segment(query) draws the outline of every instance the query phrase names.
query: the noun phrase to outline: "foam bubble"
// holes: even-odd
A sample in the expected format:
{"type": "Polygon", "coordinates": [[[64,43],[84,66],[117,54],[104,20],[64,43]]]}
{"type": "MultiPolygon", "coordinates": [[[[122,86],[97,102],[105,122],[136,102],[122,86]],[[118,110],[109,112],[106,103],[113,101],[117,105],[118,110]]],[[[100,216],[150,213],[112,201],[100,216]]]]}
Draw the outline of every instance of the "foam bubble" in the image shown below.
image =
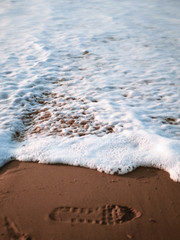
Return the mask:
{"type": "Polygon", "coordinates": [[[111,173],[117,172],[123,174],[139,166],[152,166],[164,169],[169,172],[172,179],[180,182],[180,142],[180,87],[179,83],[180,69],[179,59],[180,55],[179,0],[172,1],[166,0],[153,2],[149,0],[147,2],[130,0],[121,2],[117,1],[86,1],[83,5],[81,1],[57,1],[33,0],[28,2],[9,1],[1,5],[0,16],[1,20],[0,25],[0,56],[0,85],[1,89],[0,94],[0,143],[1,165],[15,157],[20,160],[27,161],[37,161],[45,163],[63,163],[88,167],[111,173]]]}
{"type": "Polygon", "coordinates": [[[131,171],[139,166],[156,167],[163,169],[169,172],[172,179],[176,181],[180,180],[179,175],[180,167],[179,163],[180,159],[178,153],[179,153],[180,145],[179,141],[166,138],[151,134],[147,134],[147,132],[141,131],[133,133],[131,131],[127,131],[122,134],[111,134],[100,137],[95,136],[97,135],[92,135],[80,138],[77,137],[73,138],[67,138],[50,136],[48,137],[33,137],[22,143],[16,151],[15,154],[16,158],[22,161],[37,161],[41,163],[61,163],[78,166],[78,165],[92,168],[112,174],[115,173],[123,174],[131,171]]]}

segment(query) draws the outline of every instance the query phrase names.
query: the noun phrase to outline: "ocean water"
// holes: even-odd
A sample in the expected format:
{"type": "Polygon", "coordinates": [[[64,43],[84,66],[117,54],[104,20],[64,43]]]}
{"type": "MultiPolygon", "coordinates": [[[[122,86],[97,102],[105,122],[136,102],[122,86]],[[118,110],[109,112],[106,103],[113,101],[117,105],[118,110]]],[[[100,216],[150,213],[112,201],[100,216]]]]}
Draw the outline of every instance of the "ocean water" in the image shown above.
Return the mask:
{"type": "Polygon", "coordinates": [[[30,1],[20,0],[2,0],[0,4],[0,167],[15,158],[21,161],[36,161],[49,164],[60,163],[92,168],[109,173],[115,173],[124,174],[140,166],[151,166],[163,169],[168,172],[174,181],[180,181],[180,10],[180,1],[176,0],[125,0],[35,0],[30,1]]]}

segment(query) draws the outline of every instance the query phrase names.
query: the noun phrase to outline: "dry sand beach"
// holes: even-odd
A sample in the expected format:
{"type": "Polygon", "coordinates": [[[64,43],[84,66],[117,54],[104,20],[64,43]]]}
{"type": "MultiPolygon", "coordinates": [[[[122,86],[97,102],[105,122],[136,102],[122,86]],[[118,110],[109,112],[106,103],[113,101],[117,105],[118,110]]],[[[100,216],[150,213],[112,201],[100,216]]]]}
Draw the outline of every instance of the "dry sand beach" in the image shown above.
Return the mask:
{"type": "Polygon", "coordinates": [[[176,240],[180,239],[180,183],[173,182],[169,177],[168,173],[163,171],[151,168],[139,168],[131,173],[122,176],[110,175],[89,169],[78,167],[59,165],[46,165],[35,163],[30,163],[13,161],[5,166],[0,170],[0,239],[5,240],[32,240],[87,239],[110,240],[129,239],[146,240],[150,239],[155,240],[176,240]]]}

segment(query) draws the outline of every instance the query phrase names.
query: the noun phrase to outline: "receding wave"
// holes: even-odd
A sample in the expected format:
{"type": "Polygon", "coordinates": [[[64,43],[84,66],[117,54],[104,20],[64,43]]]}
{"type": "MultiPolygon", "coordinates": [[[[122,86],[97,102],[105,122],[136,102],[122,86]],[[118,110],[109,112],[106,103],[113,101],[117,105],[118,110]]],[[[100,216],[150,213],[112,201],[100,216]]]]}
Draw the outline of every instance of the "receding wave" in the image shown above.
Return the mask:
{"type": "Polygon", "coordinates": [[[111,173],[123,174],[139,166],[152,166],[164,169],[169,172],[172,179],[180,181],[180,68],[180,31],[179,27],[180,19],[178,10],[180,6],[179,1],[164,0],[164,3],[148,1],[107,1],[73,1],[40,0],[31,2],[7,1],[1,4],[0,15],[1,19],[0,28],[0,52],[1,56],[0,63],[0,107],[0,151],[1,155],[0,166],[14,158],[25,161],[38,161],[44,163],[61,163],[88,167],[111,173]]]}

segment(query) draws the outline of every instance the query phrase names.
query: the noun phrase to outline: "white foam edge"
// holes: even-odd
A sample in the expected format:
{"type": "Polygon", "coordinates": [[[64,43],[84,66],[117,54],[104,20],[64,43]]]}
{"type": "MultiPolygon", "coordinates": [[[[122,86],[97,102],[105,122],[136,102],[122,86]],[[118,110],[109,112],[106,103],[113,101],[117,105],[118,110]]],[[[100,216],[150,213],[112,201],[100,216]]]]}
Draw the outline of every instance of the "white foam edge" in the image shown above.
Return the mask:
{"type": "Polygon", "coordinates": [[[19,143],[13,142],[11,139],[10,135],[8,131],[0,131],[0,154],[1,152],[0,157],[0,167],[2,167],[3,166],[13,158],[14,154],[19,146],[19,143]]]}
{"type": "Polygon", "coordinates": [[[180,181],[180,141],[170,139],[157,135],[148,133],[144,131],[133,133],[129,131],[126,131],[120,134],[109,134],[102,137],[98,137],[95,135],[91,135],[79,138],[78,137],[72,138],[67,138],[51,136],[38,136],[29,138],[24,142],[19,144],[13,155],[17,159],[21,161],[35,161],[46,164],[64,164],[76,166],[80,166],[98,170],[98,171],[112,174],[118,171],[121,175],[131,171],[139,166],[160,168],[166,171],[170,174],[170,178],[176,181],[180,181]]]}

